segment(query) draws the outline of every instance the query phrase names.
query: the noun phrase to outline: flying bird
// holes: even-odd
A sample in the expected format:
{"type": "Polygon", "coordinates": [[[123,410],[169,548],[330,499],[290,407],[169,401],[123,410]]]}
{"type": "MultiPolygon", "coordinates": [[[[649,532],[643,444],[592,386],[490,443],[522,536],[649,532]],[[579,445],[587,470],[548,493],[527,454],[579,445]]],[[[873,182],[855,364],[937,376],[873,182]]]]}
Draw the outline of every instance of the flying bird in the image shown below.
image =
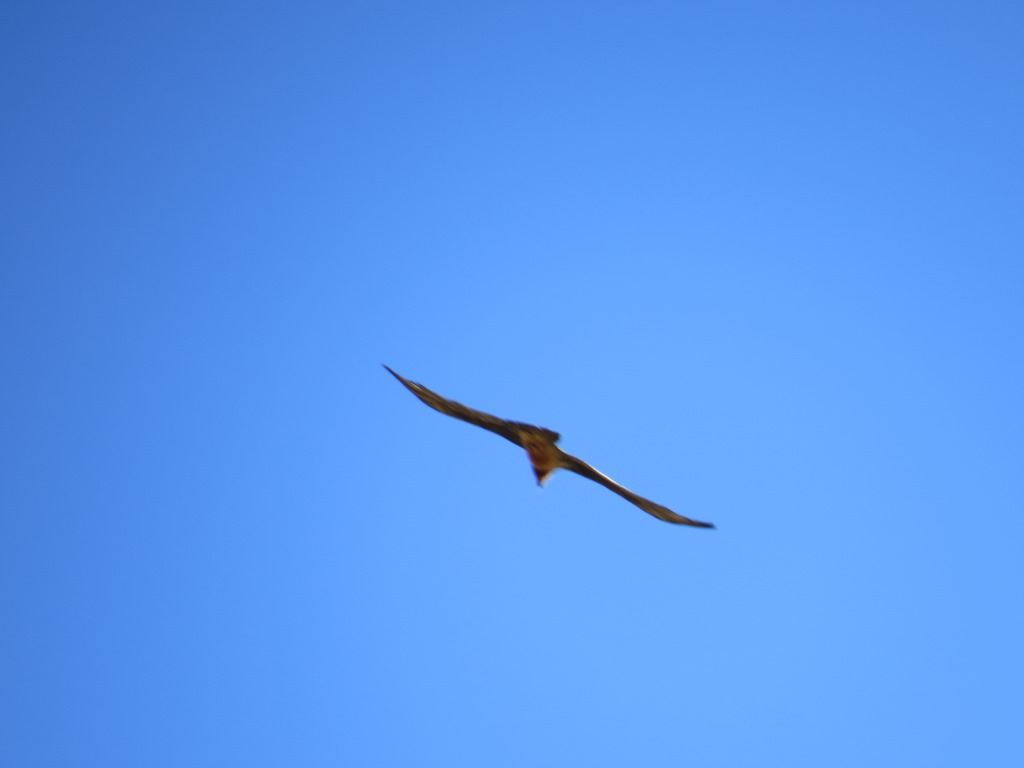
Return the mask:
{"type": "Polygon", "coordinates": [[[560,468],[567,469],[604,486],[656,518],[667,522],[705,528],[714,528],[713,524],[691,519],[678,514],[665,507],[640,496],[617,483],[582,460],[564,451],[556,445],[560,438],[559,434],[549,429],[519,422],[505,420],[471,408],[443,397],[424,386],[406,379],[385,365],[386,369],[418,398],[432,408],[445,414],[481,427],[497,434],[526,450],[532,465],[538,484],[543,485],[553,471],[560,468]]]}

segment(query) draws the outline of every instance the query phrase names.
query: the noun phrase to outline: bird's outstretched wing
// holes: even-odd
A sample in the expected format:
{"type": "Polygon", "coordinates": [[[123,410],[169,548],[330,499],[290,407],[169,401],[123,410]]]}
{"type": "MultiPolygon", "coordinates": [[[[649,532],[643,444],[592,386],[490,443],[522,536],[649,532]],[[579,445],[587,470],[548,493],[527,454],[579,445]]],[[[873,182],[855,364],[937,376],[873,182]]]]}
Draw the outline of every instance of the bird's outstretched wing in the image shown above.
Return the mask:
{"type": "Polygon", "coordinates": [[[539,431],[549,433],[555,441],[559,438],[558,434],[546,429],[507,420],[470,408],[460,403],[443,397],[424,386],[406,379],[385,365],[384,366],[389,372],[424,403],[437,411],[491,431],[523,448],[521,427],[526,427],[539,431]]]}
{"type": "Polygon", "coordinates": [[[627,489],[582,460],[564,451],[560,451],[561,466],[584,477],[594,481],[606,487],[654,517],[667,522],[705,528],[715,528],[712,523],[699,521],[682,516],[665,507],[638,495],[627,489]]]}

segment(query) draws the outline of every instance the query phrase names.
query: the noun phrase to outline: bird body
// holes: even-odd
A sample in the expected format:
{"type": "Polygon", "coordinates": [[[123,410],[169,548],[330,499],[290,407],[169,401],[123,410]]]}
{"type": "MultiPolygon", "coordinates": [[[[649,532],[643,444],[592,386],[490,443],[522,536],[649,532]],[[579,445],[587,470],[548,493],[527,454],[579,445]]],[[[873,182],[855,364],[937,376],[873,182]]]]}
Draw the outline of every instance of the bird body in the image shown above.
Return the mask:
{"type": "Polygon", "coordinates": [[[522,447],[526,450],[539,485],[543,485],[547,481],[554,470],[565,466],[562,456],[564,452],[555,444],[556,436],[553,440],[545,433],[549,430],[536,431],[532,428],[522,429],[519,436],[521,440],[522,447]]]}
{"type": "Polygon", "coordinates": [[[538,483],[542,486],[554,470],[563,468],[597,482],[621,496],[651,515],[667,522],[705,528],[714,528],[713,524],[687,518],[630,491],[580,459],[564,451],[557,444],[561,436],[553,430],[524,423],[502,419],[466,406],[441,396],[424,386],[406,379],[385,365],[386,369],[418,398],[433,409],[493,432],[526,450],[538,483]]]}

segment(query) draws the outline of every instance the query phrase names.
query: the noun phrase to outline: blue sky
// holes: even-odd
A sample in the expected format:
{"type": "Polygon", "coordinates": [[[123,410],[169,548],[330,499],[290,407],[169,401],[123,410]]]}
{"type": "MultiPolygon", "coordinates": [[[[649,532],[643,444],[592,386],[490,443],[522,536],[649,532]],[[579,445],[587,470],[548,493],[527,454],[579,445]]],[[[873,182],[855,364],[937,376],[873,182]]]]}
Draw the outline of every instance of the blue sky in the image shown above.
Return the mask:
{"type": "Polygon", "coordinates": [[[21,766],[865,766],[1021,765],[1024,674],[1024,407],[1024,16],[1016,3],[33,3],[0,10],[1,353],[0,570],[2,689],[1,763],[21,766]],[[668,526],[569,472],[537,489],[524,453],[499,438],[426,409],[385,372],[380,363],[468,405],[561,431],[562,446],[643,495],[719,527],[714,532],[668,526]]]}

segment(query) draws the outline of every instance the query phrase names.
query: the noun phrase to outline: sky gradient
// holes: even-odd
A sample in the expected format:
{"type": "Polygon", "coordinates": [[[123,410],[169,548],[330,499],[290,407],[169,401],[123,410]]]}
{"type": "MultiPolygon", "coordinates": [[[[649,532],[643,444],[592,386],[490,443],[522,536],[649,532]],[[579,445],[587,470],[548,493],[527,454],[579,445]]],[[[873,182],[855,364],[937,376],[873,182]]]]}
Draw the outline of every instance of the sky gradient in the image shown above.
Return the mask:
{"type": "Polygon", "coordinates": [[[14,766],[811,766],[1024,765],[1024,406],[1024,13],[1016,3],[111,3],[11,3],[0,12],[0,208],[0,392],[0,673],[0,764],[14,766]],[[597,485],[564,471],[539,490],[521,449],[424,407],[380,365],[473,407],[560,431],[563,447],[644,496],[719,528],[709,531],[669,526],[597,485]]]}

